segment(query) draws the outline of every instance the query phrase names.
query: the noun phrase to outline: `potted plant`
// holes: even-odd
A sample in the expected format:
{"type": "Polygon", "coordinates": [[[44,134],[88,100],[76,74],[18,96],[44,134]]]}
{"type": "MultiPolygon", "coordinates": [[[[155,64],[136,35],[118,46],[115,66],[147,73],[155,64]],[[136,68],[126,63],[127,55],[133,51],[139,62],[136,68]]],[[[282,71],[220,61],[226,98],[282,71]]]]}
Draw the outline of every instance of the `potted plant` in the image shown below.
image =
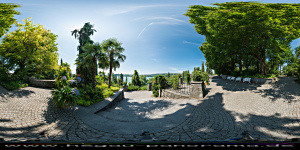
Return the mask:
{"type": "Polygon", "coordinates": [[[79,93],[80,92],[76,89],[69,86],[63,86],[62,88],[58,89],[54,89],[53,96],[53,101],[56,106],[60,107],[65,109],[75,105],[77,101],[77,97],[79,93]]]}
{"type": "Polygon", "coordinates": [[[127,81],[127,79],[124,83],[123,81],[123,90],[126,92],[128,90],[127,81]]]}

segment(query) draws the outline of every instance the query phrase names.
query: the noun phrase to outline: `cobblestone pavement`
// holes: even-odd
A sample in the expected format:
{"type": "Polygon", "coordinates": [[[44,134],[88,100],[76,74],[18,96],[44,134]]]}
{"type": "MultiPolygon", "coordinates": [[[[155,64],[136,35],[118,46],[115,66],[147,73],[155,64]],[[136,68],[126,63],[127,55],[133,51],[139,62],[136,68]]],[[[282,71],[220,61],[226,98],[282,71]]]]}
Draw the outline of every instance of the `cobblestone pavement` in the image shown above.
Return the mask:
{"type": "Polygon", "coordinates": [[[130,92],[125,92],[125,99],[114,107],[96,114],[80,114],[79,107],[66,110],[54,107],[51,97],[51,89],[28,87],[13,91],[8,91],[0,86],[0,137],[7,141],[10,140],[28,140],[42,137],[42,132],[47,137],[54,140],[60,140],[90,142],[119,142],[140,139],[142,131],[149,131],[151,136],[156,139],[160,140],[164,139],[175,142],[182,141],[204,141],[225,140],[231,138],[239,137],[243,131],[248,131],[251,136],[256,139],[269,140],[283,140],[291,138],[300,138],[300,85],[296,83],[289,78],[280,78],[280,80],[274,84],[270,85],[257,85],[242,83],[220,79],[212,79],[211,85],[207,86],[208,93],[204,99],[200,100],[186,99],[178,100],[158,98],[151,97],[151,92],[146,91],[130,92]]]}

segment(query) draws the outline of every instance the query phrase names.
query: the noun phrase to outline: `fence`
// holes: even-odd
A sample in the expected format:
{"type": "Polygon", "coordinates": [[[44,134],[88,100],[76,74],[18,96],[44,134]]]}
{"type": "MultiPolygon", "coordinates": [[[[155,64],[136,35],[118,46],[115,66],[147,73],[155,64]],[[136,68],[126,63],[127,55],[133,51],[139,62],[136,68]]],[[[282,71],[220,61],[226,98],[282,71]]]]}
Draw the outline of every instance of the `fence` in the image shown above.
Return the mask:
{"type": "Polygon", "coordinates": [[[167,89],[174,92],[183,94],[188,95],[190,94],[191,86],[190,84],[186,83],[181,83],[183,84],[179,83],[178,85],[178,89],[173,89],[172,87],[172,83],[170,82],[168,82],[168,86],[169,85],[167,89]]]}

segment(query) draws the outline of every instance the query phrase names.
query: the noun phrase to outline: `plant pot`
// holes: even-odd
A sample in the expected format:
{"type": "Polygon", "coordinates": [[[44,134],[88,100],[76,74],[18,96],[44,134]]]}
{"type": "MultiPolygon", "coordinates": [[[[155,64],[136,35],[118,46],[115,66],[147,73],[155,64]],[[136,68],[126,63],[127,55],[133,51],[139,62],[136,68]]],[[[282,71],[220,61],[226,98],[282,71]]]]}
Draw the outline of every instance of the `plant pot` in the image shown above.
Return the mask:
{"type": "Polygon", "coordinates": [[[59,106],[63,109],[67,109],[71,108],[71,104],[70,106],[68,102],[66,102],[64,106],[59,106]]]}

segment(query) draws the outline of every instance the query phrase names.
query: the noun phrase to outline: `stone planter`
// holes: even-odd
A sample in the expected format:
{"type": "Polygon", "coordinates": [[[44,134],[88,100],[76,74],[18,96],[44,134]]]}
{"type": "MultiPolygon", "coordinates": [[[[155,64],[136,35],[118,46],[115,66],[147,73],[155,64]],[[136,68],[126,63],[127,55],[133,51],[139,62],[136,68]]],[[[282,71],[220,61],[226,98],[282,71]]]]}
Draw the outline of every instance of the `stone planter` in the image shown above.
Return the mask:
{"type": "Polygon", "coordinates": [[[150,82],[147,87],[147,91],[152,91],[152,84],[150,82]]]}
{"type": "Polygon", "coordinates": [[[191,83],[191,87],[190,96],[191,98],[200,99],[204,98],[205,94],[205,89],[204,82],[202,81],[192,81],[191,83]]]}
{"type": "Polygon", "coordinates": [[[128,86],[126,85],[124,86],[123,84],[123,91],[126,92],[127,92],[128,88],[128,86]]]}
{"type": "Polygon", "coordinates": [[[66,102],[64,106],[60,106],[60,108],[64,109],[68,109],[72,107],[71,104],[70,106],[68,102],[66,102]]]}

